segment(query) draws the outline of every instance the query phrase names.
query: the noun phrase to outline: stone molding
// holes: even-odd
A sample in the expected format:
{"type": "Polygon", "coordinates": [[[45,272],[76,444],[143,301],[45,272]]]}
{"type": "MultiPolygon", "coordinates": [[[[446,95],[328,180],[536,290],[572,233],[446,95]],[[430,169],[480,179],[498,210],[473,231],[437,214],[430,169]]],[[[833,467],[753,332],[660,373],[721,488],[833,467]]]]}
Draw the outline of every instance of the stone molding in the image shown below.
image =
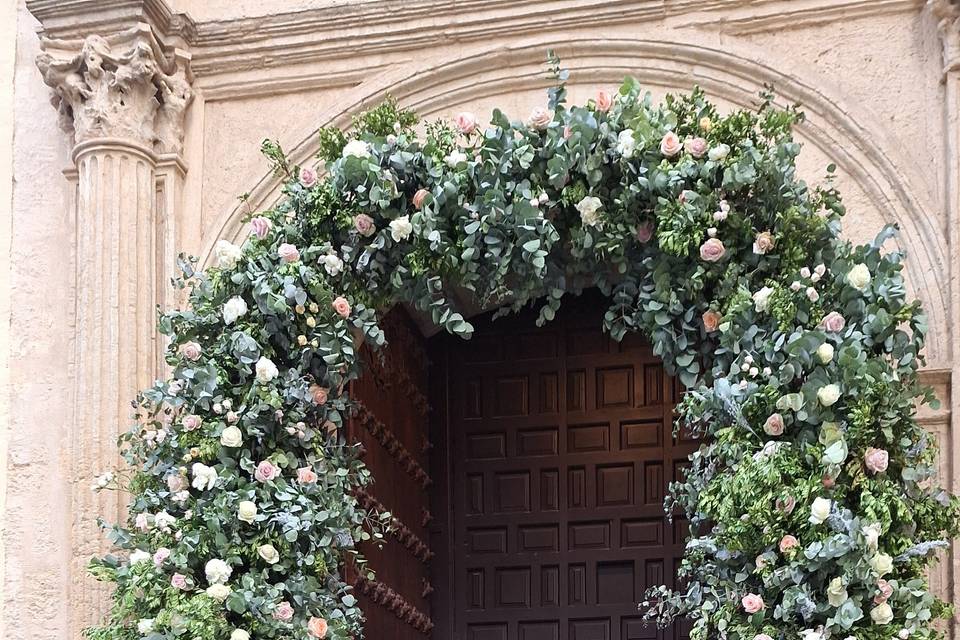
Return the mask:
{"type": "Polygon", "coordinates": [[[943,50],[943,74],[960,69],[960,3],[956,0],[927,0],[927,6],[930,12],[936,18],[938,32],[941,38],[943,50]]]}
{"type": "Polygon", "coordinates": [[[43,37],[40,42],[44,52],[36,59],[45,83],[54,90],[53,104],[57,108],[63,130],[73,133],[77,144],[93,139],[108,137],[124,139],[160,153],[179,153],[182,147],[184,114],[193,96],[189,54],[179,49],[166,52],[147,23],[139,24],[109,36],[92,35],[68,40],[43,37]]]}

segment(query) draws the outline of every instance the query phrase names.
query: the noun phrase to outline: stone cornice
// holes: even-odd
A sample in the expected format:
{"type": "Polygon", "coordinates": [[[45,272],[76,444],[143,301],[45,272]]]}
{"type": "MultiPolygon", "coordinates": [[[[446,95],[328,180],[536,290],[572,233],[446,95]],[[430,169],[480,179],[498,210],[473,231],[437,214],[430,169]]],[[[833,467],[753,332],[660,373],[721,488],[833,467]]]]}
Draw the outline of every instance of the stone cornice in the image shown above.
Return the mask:
{"type": "Polygon", "coordinates": [[[147,23],[164,45],[183,48],[189,46],[196,37],[196,25],[188,15],[171,11],[165,0],[26,0],[27,9],[42,23],[41,34],[45,38],[64,39],[84,38],[90,35],[108,36],[123,31],[139,23],[147,23]]]}
{"type": "Polygon", "coordinates": [[[454,3],[444,0],[381,1],[332,6],[295,12],[199,23],[194,48],[194,69],[199,77],[264,68],[274,68],[352,57],[413,51],[437,44],[520,37],[533,31],[579,30],[623,24],[663,22],[676,27],[693,27],[725,32],[749,33],[802,27],[840,19],[854,19],[862,16],[920,10],[924,0],[464,0],[454,3]]]}

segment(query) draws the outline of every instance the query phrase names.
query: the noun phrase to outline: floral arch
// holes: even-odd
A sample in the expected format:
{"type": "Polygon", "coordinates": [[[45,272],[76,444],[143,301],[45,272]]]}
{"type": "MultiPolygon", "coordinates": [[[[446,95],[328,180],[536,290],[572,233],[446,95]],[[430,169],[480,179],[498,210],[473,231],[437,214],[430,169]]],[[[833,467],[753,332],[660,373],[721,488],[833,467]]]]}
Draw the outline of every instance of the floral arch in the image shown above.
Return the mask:
{"type": "Polygon", "coordinates": [[[355,118],[349,140],[339,128],[321,128],[318,154],[328,162],[323,179],[305,158],[293,163],[273,142],[263,147],[284,187],[277,205],[254,216],[242,245],[220,240],[212,251],[216,265],[202,273],[185,260],[180,285],[189,291],[190,307],[161,316],[173,376],[144,391],[136,401],[137,423],[122,439],[129,470],[103,475],[100,488],[126,488],[132,495],[129,520],[109,530],[122,555],[93,561],[94,574],[117,585],[112,612],[91,639],[349,638],[362,636],[362,613],[338,569],[347,560],[364,567],[357,543],[381,536],[388,515],[363,510],[352,494],[370,478],[340,431],[351,404],[344,385],[361,374],[357,344],[384,345],[377,312],[401,301],[428,313],[446,331],[469,338],[471,327],[449,300],[452,287],[469,290],[481,304],[513,309],[537,303],[543,323],[552,320],[564,294],[596,285],[611,298],[604,325],[614,338],[640,330],[690,390],[678,409],[687,429],[706,437],[684,482],[673,485],[667,508],[683,510],[693,526],[681,572],[683,590],[653,589],[643,605],[658,624],[689,615],[695,639],[934,638],[933,621],[950,610],[928,591],[924,570],[958,528],[958,501],[932,483],[935,446],[915,418],[916,405],[934,398],[917,380],[926,323],[918,304],[906,298],[900,254],[881,250],[894,230],[886,228],[872,244],[855,247],[838,237],[843,206],[833,187],[810,188],[796,177],[793,126],[804,118],[795,108],[777,109],[766,95],[757,110],[721,114],[698,90],[657,104],[630,78],[616,94],[601,92],[585,106],[567,106],[564,73],[553,59],[549,102],[520,123],[497,111],[485,129],[469,112],[416,133],[417,117],[390,101],[355,118]]]}

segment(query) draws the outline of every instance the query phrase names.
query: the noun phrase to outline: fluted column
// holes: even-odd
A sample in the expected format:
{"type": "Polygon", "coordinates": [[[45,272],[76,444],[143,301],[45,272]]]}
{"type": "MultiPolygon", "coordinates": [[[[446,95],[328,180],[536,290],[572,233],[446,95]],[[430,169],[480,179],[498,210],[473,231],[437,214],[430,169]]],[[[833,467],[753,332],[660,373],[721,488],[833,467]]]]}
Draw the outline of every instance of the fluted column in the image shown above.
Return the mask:
{"type": "Polygon", "coordinates": [[[110,546],[96,525],[98,516],[111,523],[123,518],[125,506],[118,492],[92,492],[92,477],[120,465],[116,437],[130,426],[131,400],[162,372],[162,346],[156,332],[156,307],[162,303],[173,265],[176,210],[185,169],[181,157],[183,115],[191,99],[189,57],[185,50],[163,45],[152,25],[141,22],[117,33],[73,39],[41,38],[44,51],[37,61],[45,82],[54,90],[53,101],[65,130],[74,136],[73,169],[67,172],[75,188],[76,272],[76,343],[74,378],[75,402],[68,440],[72,497],[72,549],[70,595],[72,636],[79,638],[82,629],[96,622],[107,609],[108,592],[89,577],[86,570],[90,557],[106,553],[110,546]]]}

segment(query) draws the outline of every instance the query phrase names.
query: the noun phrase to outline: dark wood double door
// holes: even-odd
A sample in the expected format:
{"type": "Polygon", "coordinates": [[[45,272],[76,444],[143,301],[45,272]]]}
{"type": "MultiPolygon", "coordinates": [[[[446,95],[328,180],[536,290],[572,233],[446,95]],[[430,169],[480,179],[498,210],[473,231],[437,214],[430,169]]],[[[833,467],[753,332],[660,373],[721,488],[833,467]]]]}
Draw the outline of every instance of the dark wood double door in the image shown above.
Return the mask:
{"type": "MultiPolygon", "coordinates": [[[[429,341],[429,451],[424,462],[430,476],[429,488],[419,493],[429,501],[426,532],[431,556],[428,566],[414,560],[406,564],[420,572],[426,566],[429,597],[417,601],[430,619],[432,636],[438,640],[629,640],[673,637],[685,634],[644,625],[637,605],[649,585],[672,584],[686,534],[686,522],[667,523],[661,507],[667,484],[679,475],[696,442],[672,436],[673,409],[680,391],[643,340],[632,336],[617,344],[601,331],[605,302],[595,295],[567,299],[555,322],[537,329],[532,312],[491,321],[488,316],[473,320],[477,331],[470,342],[439,335],[429,341]]],[[[400,638],[393,629],[368,625],[368,639],[400,638]]],[[[386,553],[403,554],[405,549],[393,544],[386,553]]]]}

